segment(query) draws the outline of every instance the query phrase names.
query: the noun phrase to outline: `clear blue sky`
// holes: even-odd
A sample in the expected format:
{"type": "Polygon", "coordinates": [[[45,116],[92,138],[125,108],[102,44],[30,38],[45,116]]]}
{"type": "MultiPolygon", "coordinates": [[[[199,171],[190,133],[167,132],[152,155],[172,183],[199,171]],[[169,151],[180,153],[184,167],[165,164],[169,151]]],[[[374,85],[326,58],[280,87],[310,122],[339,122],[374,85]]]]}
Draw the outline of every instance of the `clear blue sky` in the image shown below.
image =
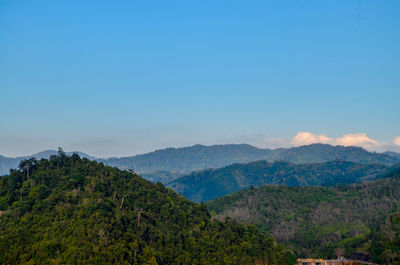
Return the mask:
{"type": "Polygon", "coordinates": [[[304,131],[336,138],[346,134],[363,133],[390,149],[397,150],[392,141],[400,132],[400,1],[190,1],[54,1],[0,0],[0,154],[11,156],[22,155],[60,146],[67,150],[78,150],[101,156],[117,156],[141,153],[168,146],[181,146],[199,143],[203,144],[248,142],[253,144],[278,142],[286,146],[298,132],[304,131]]]}

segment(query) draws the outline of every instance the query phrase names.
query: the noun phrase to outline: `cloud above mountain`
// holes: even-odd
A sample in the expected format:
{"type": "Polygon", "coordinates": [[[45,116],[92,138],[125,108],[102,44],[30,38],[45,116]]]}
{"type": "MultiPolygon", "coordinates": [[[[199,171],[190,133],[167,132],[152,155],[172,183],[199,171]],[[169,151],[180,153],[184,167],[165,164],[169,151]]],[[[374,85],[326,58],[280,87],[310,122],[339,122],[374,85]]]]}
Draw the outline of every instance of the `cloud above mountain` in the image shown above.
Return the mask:
{"type": "MultiPolygon", "coordinates": [[[[356,133],[346,134],[340,137],[332,138],[322,134],[319,135],[304,131],[303,132],[299,132],[290,140],[291,144],[295,146],[306,145],[316,143],[320,143],[336,145],[351,146],[359,146],[363,147],[367,149],[375,149],[382,145],[381,143],[367,136],[366,133],[356,133]]],[[[400,143],[400,138],[399,141],[400,143]]]]}
{"type": "Polygon", "coordinates": [[[400,146],[400,136],[396,136],[395,138],[394,136],[393,142],[396,146],[400,146]]]}
{"type": "Polygon", "coordinates": [[[380,146],[381,144],[377,141],[368,137],[365,133],[356,133],[352,134],[346,134],[341,137],[335,139],[335,143],[338,145],[350,146],[354,146],[373,147],[380,146]]]}
{"type": "Polygon", "coordinates": [[[330,143],[334,140],[333,139],[329,137],[322,134],[321,135],[317,135],[310,132],[299,132],[292,138],[291,143],[296,146],[301,145],[306,145],[316,143],[330,143]]]}
{"type": "Polygon", "coordinates": [[[251,137],[247,137],[233,142],[248,143],[252,144],[261,148],[278,148],[285,147],[285,148],[312,144],[317,143],[347,146],[359,146],[371,151],[383,152],[388,150],[400,152],[400,136],[395,137],[391,142],[381,142],[368,136],[366,133],[362,132],[349,133],[333,137],[323,134],[318,134],[308,131],[298,131],[295,136],[288,138],[283,138],[279,137],[275,138],[270,138],[261,132],[251,137]]]}

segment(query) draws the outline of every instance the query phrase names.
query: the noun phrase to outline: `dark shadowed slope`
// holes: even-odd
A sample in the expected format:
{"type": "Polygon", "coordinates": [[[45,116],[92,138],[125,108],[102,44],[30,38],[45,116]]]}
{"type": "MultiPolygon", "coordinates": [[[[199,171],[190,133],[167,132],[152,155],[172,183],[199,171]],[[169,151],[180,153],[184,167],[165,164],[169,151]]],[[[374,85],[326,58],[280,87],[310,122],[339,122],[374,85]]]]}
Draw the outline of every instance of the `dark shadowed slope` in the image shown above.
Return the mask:
{"type": "Polygon", "coordinates": [[[290,186],[324,185],[325,186],[352,183],[379,178],[385,175],[390,169],[383,165],[379,164],[361,164],[345,161],[333,161],[322,163],[300,164],[294,164],[282,161],[270,163],[265,161],[259,161],[246,164],[236,164],[218,169],[211,169],[195,172],[177,179],[167,185],[186,197],[196,202],[207,201],[237,191],[253,186],[260,186],[266,184],[284,184],[290,186]]]}

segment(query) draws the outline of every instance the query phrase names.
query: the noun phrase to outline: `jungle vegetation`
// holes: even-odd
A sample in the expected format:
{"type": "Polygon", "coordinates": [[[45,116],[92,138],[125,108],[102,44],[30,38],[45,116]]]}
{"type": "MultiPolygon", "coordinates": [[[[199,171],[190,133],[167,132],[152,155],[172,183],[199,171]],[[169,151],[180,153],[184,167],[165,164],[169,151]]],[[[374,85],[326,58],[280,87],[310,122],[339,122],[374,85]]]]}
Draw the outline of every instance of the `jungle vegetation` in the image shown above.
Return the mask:
{"type": "Polygon", "coordinates": [[[399,217],[400,205],[400,169],[396,169],[383,179],[333,187],[310,186],[306,187],[290,187],[282,185],[267,185],[238,192],[211,201],[206,204],[214,217],[222,220],[227,217],[234,218],[240,222],[256,225],[259,229],[272,236],[280,243],[284,243],[287,247],[295,251],[298,257],[317,257],[330,258],[335,257],[335,249],[343,247],[346,256],[350,256],[353,252],[363,252],[372,254],[374,261],[383,264],[399,264],[400,252],[400,221],[399,217]]]}
{"type": "Polygon", "coordinates": [[[0,264],[7,264],[294,264],[295,258],[292,252],[277,244],[272,237],[267,237],[254,226],[241,224],[229,218],[220,221],[211,219],[205,205],[191,202],[160,183],[154,184],[143,179],[134,173],[107,166],[101,163],[82,158],[77,154],[68,156],[60,149],[58,154],[42,160],[30,159],[20,162],[19,168],[0,178],[0,264]]]}

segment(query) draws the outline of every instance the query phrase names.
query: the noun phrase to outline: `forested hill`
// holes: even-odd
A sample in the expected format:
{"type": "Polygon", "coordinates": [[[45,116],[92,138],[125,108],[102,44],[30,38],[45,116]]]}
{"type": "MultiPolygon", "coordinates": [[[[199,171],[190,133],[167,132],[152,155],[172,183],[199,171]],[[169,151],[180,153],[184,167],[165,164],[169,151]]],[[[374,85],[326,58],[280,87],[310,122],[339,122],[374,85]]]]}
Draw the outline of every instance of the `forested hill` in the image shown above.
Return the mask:
{"type": "Polygon", "coordinates": [[[104,162],[112,166],[116,166],[122,168],[131,168],[138,172],[166,171],[171,172],[182,172],[189,173],[196,170],[208,168],[219,168],[230,164],[248,162],[262,159],[268,157],[272,151],[268,149],[260,149],[250,145],[242,144],[238,145],[234,144],[228,144],[226,145],[214,145],[210,146],[196,145],[188,147],[176,148],[168,148],[141,155],[139,155],[128,157],[106,159],[104,162]]]}
{"type": "Polygon", "coordinates": [[[335,146],[324,144],[313,144],[305,146],[289,148],[271,149],[260,149],[250,145],[242,144],[231,144],[227,145],[214,145],[210,146],[198,145],[180,148],[168,148],[145,154],[128,157],[107,159],[103,161],[106,164],[123,168],[131,168],[138,172],[164,171],[175,172],[184,172],[189,173],[200,169],[213,168],[218,168],[237,163],[245,163],[259,160],[276,161],[282,160],[294,163],[314,163],[325,162],[335,160],[344,160],[359,163],[377,163],[387,165],[392,165],[400,162],[400,158],[379,153],[369,152],[360,147],[353,147],[335,146]]]}
{"type": "Polygon", "coordinates": [[[70,157],[61,151],[58,155],[38,161],[33,159],[23,161],[18,169],[0,179],[0,264],[293,264],[296,258],[280,246],[271,238],[267,238],[254,227],[239,224],[229,218],[224,221],[212,220],[205,206],[193,203],[160,184],[153,184],[132,173],[114,168],[80,157],[76,153],[70,157]]]}
{"type": "MultiPolygon", "coordinates": [[[[344,160],[359,163],[377,163],[387,165],[392,165],[400,162],[400,157],[386,154],[369,152],[362,148],[358,147],[333,146],[325,144],[314,144],[305,146],[289,148],[269,149],[260,149],[250,145],[244,144],[227,144],[225,145],[214,145],[208,146],[200,145],[178,148],[170,148],[159,150],[145,154],[126,157],[101,159],[92,157],[82,153],[80,156],[88,157],[104,163],[108,165],[118,167],[122,169],[132,169],[140,173],[152,173],[151,176],[158,180],[156,171],[175,173],[189,173],[197,170],[211,168],[218,168],[237,163],[245,163],[260,160],[266,160],[271,162],[283,160],[295,163],[314,163],[325,162],[335,160],[344,160]]],[[[12,158],[0,157],[0,175],[8,174],[10,168],[16,168],[19,162],[28,157],[12,158]]],[[[40,158],[36,155],[33,156],[40,158]]]]}
{"type": "Polygon", "coordinates": [[[196,202],[206,201],[253,186],[260,186],[266,184],[284,184],[290,186],[324,185],[324,186],[353,183],[365,180],[370,180],[379,178],[387,174],[390,168],[380,164],[362,164],[345,161],[332,161],[323,163],[297,164],[281,161],[270,163],[266,161],[259,161],[246,164],[236,164],[218,169],[211,169],[194,172],[189,175],[184,176],[177,179],[167,185],[186,197],[196,202]]]}
{"type": "Polygon", "coordinates": [[[347,257],[354,251],[369,252],[380,264],[393,264],[388,261],[395,256],[400,264],[400,222],[399,215],[388,217],[392,212],[400,211],[400,170],[396,170],[383,179],[355,184],[336,187],[293,187],[269,185],[238,192],[214,200],[207,203],[209,209],[217,218],[232,217],[241,222],[253,224],[275,237],[277,241],[285,244],[296,251],[299,257],[333,257],[335,248],[345,248],[347,257]],[[391,217],[393,225],[390,229],[398,229],[392,235],[384,226],[391,217]]]}

